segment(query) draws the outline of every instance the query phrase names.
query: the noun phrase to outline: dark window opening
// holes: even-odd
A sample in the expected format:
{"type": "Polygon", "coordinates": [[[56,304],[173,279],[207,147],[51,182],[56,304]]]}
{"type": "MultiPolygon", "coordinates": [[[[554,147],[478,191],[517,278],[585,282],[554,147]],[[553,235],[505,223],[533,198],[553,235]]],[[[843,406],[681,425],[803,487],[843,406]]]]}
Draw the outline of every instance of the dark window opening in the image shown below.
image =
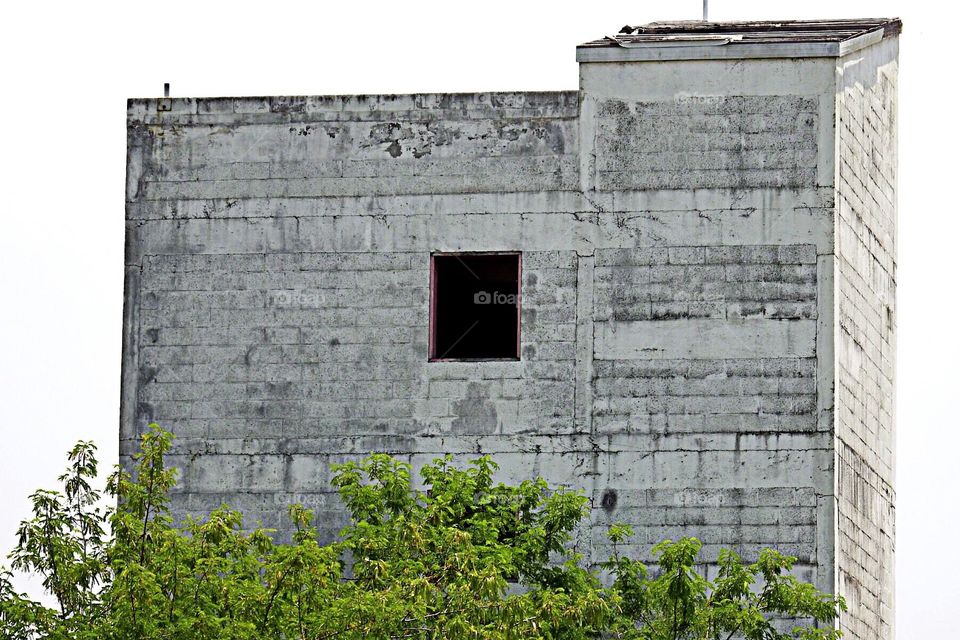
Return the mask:
{"type": "Polygon", "coordinates": [[[432,256],[432,267],[430,335],[430,359],[437,360],[519,359],[520,291],[520,278],[521,258],[519,253],[469,253],[465,254],[436,254],[432,256]]]}

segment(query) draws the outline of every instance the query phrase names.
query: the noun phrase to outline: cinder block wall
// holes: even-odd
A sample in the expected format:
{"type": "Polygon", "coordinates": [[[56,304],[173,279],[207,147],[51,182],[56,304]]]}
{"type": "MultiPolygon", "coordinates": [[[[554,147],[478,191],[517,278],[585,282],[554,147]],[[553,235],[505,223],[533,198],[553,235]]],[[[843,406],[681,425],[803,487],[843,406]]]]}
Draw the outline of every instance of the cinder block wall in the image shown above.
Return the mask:
{"type": "Polygon", "coordinates": [[[592,432],[606,435],[612,451],[603,489],[624,493],[615,510],[597,512],[597,525],[620,519],[642,523],[637,554],[657,540],[690,532],[704,540],[709,555],[728,545],[751,557],[764,545],[784,549],[800,558],[800,575],[834,590],[833,434],[828,392],[832,375],[832,298],[835,68],[827,59],[775,60],[699,60],[581,64],[581,190],[598,201],[635,248],[594,250],[593,364],[591,371],[592,432]]]}
{"type": "Polygon", "coordinates": [[[837,202],[836,225],[838,336],[836,383],[837,482],[839,507],[838,546],[839,587],[851,603],[851,613],[842,620],[846,638],[893,638],[894,550],[894,397],[895,333],[897,140],[896,136],[897,40],[886,40],[866,50],[838,60],[837,136],[838,140],[837,202]]]}
{"type": "MultiPolygon", "coordinates": [[[[891,311],[874,316],[876,297],[888,301],[892,270],[892,246],[878,230],[892,232],[892,208],[868,220],[856,213],[870,195],[866,179],[893,181],[894,167],[872,172],[867,149],[886,149],[887,138],[870,138],[862,126],[891,93],[887,83],[857,95],[859,84],[831,58],[583,63],[580,92],[306,98],[133,100],[128,112],[127,261],[121,447],[128,456],[147,422],[157,421],[179,434],[171,462],[182,470],[174,505],[178,513],[203,512],[225,500],[285,535],[284,506],[295,501],[314,507],[323,536],[334,537],[346,515],[329,485],[329,464],[380,450],[420,464],[440,454],[493,454],[506,481],[536,476],[584,490],[595,508],[577,543],[589,559],[607,553],[604,532],[617,519],[635,525],[634,553],[647,559],[650,545],[666,537],[699,536],[711,560],[724,545],[750,556],[768,545],[800,557],[798,574],[831,591],[857,586],[871,612],[891,584],[881,552],[891,540],[866,509],[861,487],[889,491],[882,460],[892,460],[890,410],[879,416],[869,397],[890,388],[891,311]],[[429,291],[431,251],[522,251],[521,359],[514,362],[428,362],[429,291]],[[876,563],[865,563],[855,542],[836,533],[851,522],[877,542],[876,563]],[[860,120],[853,135],[843,132],[848,111],[860,120]],[[876,367],[868,380],[859,375],[860,360],[876,367]]],[[[846,626],[882,624],[853,611],[846,626]]]]}

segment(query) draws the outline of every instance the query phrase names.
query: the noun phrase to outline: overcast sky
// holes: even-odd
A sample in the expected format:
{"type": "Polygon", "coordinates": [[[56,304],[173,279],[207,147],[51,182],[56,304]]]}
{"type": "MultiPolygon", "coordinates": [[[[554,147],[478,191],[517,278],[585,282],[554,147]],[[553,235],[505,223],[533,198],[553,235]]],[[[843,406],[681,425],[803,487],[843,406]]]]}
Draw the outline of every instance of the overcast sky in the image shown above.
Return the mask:
{"type": "MultiPolygon", "coordinates": [[[[104,463],[116,462],[120,370],[125,152],[125,98],[161,95],[163,82],[171,82],[173,96],[383,93],[577,89],[576,44],[654,19],[699,19],[702,0],[545,2],[488,0],[478,3],[432,2],[209,2],[169,0],[162,3],[117,3],[109,10],[83,3],[12,3],[3,10],[0,118],[2,176],[0,245],[0,468],[3,489],[0,513],[0,557],[13,546],[15,526],[27,513],[29,492],[55,483],[67,450],[79,438],[96,440],[104,463]]],[[[897,626],[900,639],[954,637],[960,580],[953,576],[952,549],[960,520],[954,472],[960,436],[955,410],[958,350],[956,282],[960,218],[956,200],[958,135],[956,10],[953,5],[916,1],[805,0],[801,2],[711,0],[712,19],[903,17],[905,25],[901,39],[898,299],[897,626]]]]}

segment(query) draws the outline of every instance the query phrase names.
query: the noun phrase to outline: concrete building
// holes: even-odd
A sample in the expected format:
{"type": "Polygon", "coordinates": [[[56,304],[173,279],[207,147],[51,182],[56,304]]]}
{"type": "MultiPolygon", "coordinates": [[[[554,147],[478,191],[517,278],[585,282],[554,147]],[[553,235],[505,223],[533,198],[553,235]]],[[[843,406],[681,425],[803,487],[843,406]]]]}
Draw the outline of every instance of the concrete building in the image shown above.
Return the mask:
{"type": "Polygon", "coordinates": [[[323,536],[333,537],[345,518],[329,482],[329,464],[376,451],[394,453],[417,464],[442,454],[493,454],[505,480],[535,476],[585,490],[594,508],[577,544],[589,558],[603,555],[605,526],[619,519],[637,528],[636,555],[663,538],[696,534],[710,559],[725,545],[751,556],[767,545],[800,557],[801,576],[846,597],[851,608],[841,624],[850,639],[893,638],[896,104],[898,19],[777,23],[655,23],[579,46],[579,92],[130,100],[128,112],[127,244],[120,452],[127,456],[147,423],[157,421],[178,434],[172,463],[181,468],[177,513],[204,512],[224,501],[283,531],[283,506],[296,500],[316,509],[323,536]]]}

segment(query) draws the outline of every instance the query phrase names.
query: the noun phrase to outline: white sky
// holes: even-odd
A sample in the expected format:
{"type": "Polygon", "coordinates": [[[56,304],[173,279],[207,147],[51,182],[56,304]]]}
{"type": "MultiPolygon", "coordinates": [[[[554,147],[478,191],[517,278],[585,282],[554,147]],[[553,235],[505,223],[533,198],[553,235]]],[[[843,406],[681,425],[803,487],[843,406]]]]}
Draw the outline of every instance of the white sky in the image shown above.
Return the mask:
{"type": "MultiPolygon", "coordinates": [[[[96,440],[104,463],[115,463],[120,377],[126,98],[160,95],[163,82],[171,82],[173,96],[447,92],[461,91],[577,89],[576,44],[654,19],[699,19],[702,0],[648,2],[487,0],[472,5],[450,2],[314,2],[166,1],[162,3],[116,3],[110,10],[85,3],[12,3],[2,12],[0,106],[3,215],[0,219],[0,438],[0,557],[13,547],[15,526],[27,513],[29,492],[54,485],[70,446],[79,438],[96,440]]],[[[900,88],[900,175],[897,538],[897,624],[900,639],[955,637],[955,608],[960,592],[950,554],[960,515],[953,473],[959,439],[954,401],[958,355],[956,257],[960,219],[954,195],[958,149],[956,5],[917,1],[808,0],[789,3],[740,0],[710,0],[713,20],[902,16],[900,88]]]]}

